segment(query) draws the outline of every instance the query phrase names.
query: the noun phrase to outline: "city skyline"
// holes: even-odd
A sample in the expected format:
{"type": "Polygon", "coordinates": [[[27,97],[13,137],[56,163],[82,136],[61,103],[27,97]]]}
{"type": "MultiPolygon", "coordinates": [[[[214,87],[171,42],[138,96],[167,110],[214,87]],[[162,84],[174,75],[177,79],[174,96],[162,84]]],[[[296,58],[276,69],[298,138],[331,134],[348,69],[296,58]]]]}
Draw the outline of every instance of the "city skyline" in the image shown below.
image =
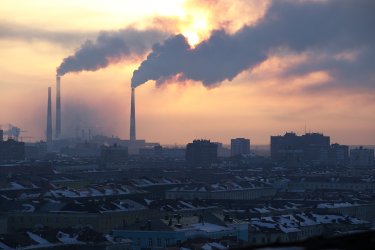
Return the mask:
{"type": "MultiPolygon", "coordinates": [[[[67,73],[61,78],[62,106],[62,136],[74,136],[77,126],[94,128],[94,132],[129,138],[130,88],[133,71],[137,69],[152,51],[152,44],[159,42],[163,45],[165,40],[179,34],[184,35],[193,53],[198,54],[215,34],[214,29],[221,29],[227,33],[221,39],[237,37],[244,24],[251,33],[259,27],[266,31],[267,13],[279,14],[312,6],[323,13],[333,7],[351,7],[350,1],[343,1],[341,5],[336,1],[303,1],[293,4],[286,0],[283,8],[269,1],[239,1],[227,10],[228,1],[170,1],[160,1],[150,4],[145,1],[118,1],[114,0],[102,5],[99,1],[63,1],[36,1],[32,3],[21,1],[5,3],[0,13],[2,15],[0,37],[0,67],[2,95],[1,99],[0,124],[15,124],[36,140],[45,139],[46,89],[52,86],[53,98],[52,104],[55,108],[55,80],[56,70],[65,58],[73,55],[85,46],[85,40],[97,41],[103,30],[112,37],[118,35],[124,38],[132,52],[124,58],[109,58],[107,65],[87,71],[67,73]],[[139,38],[144,43],[138,49],[139,38]]],[[[363,31],[352,34],[358,37],[336,47],[329,45],[342,38],[342,34],[332,38],[322,34],[311,47],[291,38],[278,44],[268,44],[267,57],[233,73],[211,81],[209,76],[187,71],[182,68],[173,73],[149,81],[137,88],[137,137],[166,144],[184,144],[196,138],[205,138],[226,143],[232,138],[241,137],[251,138],[252,144],[269,144],[270,135],[282,134],[286,131],[294,131],[301,134],[305,131],[318,132],[330,135],[333,143],[356,145],[375,144],[375,130],[374,75],[367,70],[372,60],[363,55],[374,53],[372,34],[361,21],[359,14],[367,14],[365,7],[375,7],[371,1],[363,1],[357,9],[358,13],[349,17],[354,27],[363,27],[363,31]]],[[[342,25],[340,18],[333,15],[338,21],[330,24],[342,25]]],[[[229,66],[218,64],[224,72],[229,66]]]]}

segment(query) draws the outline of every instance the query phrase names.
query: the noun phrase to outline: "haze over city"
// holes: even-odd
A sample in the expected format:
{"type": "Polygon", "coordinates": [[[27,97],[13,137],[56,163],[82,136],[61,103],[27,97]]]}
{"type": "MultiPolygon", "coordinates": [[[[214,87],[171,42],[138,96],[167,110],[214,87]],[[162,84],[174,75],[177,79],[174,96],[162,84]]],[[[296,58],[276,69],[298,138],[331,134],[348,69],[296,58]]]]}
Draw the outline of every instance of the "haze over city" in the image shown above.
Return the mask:
{"type": "Polygon", "coordinates": [[[13,124],[25,131],[23,135],[36,140],[45,139],[46,90],[50,85],[54,96],[56,70],[62,77],[61,87],[62,105],[62,135],[74,137],[77,126],[93,128],[93,133],[129,138],[130,86],[136,84],[137,116],[137,137],[166,144],[184,144],[196,138],[207,138],[225,143],[236,137],[247,136],[256,144],[270,144],[269,135],[293,131],[303,134],[305,130],[329,134],[332,141],[350,145],[370,145],[375,143],[374,58],[374,1],[265,1],[186,0],[142,1],[24,1],[3,1],[0,10],[0,86],[2,94],[0,100],[0,124],[13,124]]]}
{"type": "Polygon", "coordinates": [[[375,0],[58,0],[13,0],[0,3],[0,249],[99,250],[153,250],[308,249],[375,250],[375,31],[375,0]]]}

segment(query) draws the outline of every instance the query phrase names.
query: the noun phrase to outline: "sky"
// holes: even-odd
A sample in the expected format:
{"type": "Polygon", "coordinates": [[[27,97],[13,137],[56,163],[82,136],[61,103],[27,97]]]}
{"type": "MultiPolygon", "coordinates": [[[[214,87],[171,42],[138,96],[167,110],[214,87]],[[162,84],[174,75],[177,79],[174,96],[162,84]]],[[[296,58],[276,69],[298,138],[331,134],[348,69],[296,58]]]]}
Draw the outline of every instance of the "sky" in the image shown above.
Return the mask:
{"type": "Polygon", "coordinates": [[[12,124],[21,128],[21,136],[30,140],[45,139],[47,100],[47,87],[51,86],[54,94],[56,71],[61,75],[62,107],[62,136],[75,136],[76,128],[91,128],[94,134],[114,135],[125,139],[129,137],[130,95],[131,86],[136,87],[137,138],[164,144],[184,144],[198,137],[229,144],[231,138],[240,137],[250,138],[253,144],[269,144],[271,135],[278,135],[290,130],[302,135],[305,131],[323,133],[331,136],[331,142],[354,145],[366,145],[375,144],[375,48],[375,34],[373,30],[375,2],[371,0],[273,0],[136,0],[67,0],[63,1],[51,0],[0,0],[0,125],[12,124]]]}

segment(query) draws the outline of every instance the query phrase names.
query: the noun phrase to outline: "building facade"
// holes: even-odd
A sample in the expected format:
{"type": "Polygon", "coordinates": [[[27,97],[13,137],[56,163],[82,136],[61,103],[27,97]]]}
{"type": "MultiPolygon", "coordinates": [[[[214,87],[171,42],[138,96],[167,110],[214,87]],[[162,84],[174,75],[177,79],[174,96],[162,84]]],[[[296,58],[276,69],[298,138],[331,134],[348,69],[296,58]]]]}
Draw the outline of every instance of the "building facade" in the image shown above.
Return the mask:
{"type": "Polygon", "coordinates": [[[353,149],[350,150],[350,161],[351,165],[356,166],[366,167],[369,166],[374,165],[374,149],[368,149],[361,147],[353,149]]]}
{"type": "Polygon", "coordinates": [[[195,167],[208,167],[212,164],[216,162],[218,158],[218,154],[217,150],[218,148],[217,144],[213,143],[208,140],[195,140],[191,143],[188,143],[186,149],[186,159],[188,166],[195,167]]]}
{"type": "Polygon", "coordinates": [[[250,139],[240,138],[234,138],[236,139],[231,139],[231,156],[245,155],[249,155],[250,153],[250,139]]]}

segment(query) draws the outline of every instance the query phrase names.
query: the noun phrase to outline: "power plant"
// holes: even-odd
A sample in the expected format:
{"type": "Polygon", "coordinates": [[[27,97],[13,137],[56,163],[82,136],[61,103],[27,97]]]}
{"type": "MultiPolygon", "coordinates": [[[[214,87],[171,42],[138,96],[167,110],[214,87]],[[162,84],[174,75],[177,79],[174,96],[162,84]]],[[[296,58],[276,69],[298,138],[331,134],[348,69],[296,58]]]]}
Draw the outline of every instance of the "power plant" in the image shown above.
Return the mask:
{"type": "Polygon", "coordinates": [[[60,85],[60,76],[58,75],[56,75],[56,132],[55,136],[57,140],[60,139],[61,139],[61,102],[60,85]]]}
{"type": "Polygon", "coordinates": [[[47,145],[49,148],[52,144],[52,111],[51,94],[51,87],[48,87],[48,96],[47,119],[46,136],[47,145]]]}
{"type": "Polygon", "coordinates": [[[136,141],[136,130],[135,113],[135,89],[133,86],[131,89],[131,107],[130,124],[130,142],[133,143],[136,141]]]}

